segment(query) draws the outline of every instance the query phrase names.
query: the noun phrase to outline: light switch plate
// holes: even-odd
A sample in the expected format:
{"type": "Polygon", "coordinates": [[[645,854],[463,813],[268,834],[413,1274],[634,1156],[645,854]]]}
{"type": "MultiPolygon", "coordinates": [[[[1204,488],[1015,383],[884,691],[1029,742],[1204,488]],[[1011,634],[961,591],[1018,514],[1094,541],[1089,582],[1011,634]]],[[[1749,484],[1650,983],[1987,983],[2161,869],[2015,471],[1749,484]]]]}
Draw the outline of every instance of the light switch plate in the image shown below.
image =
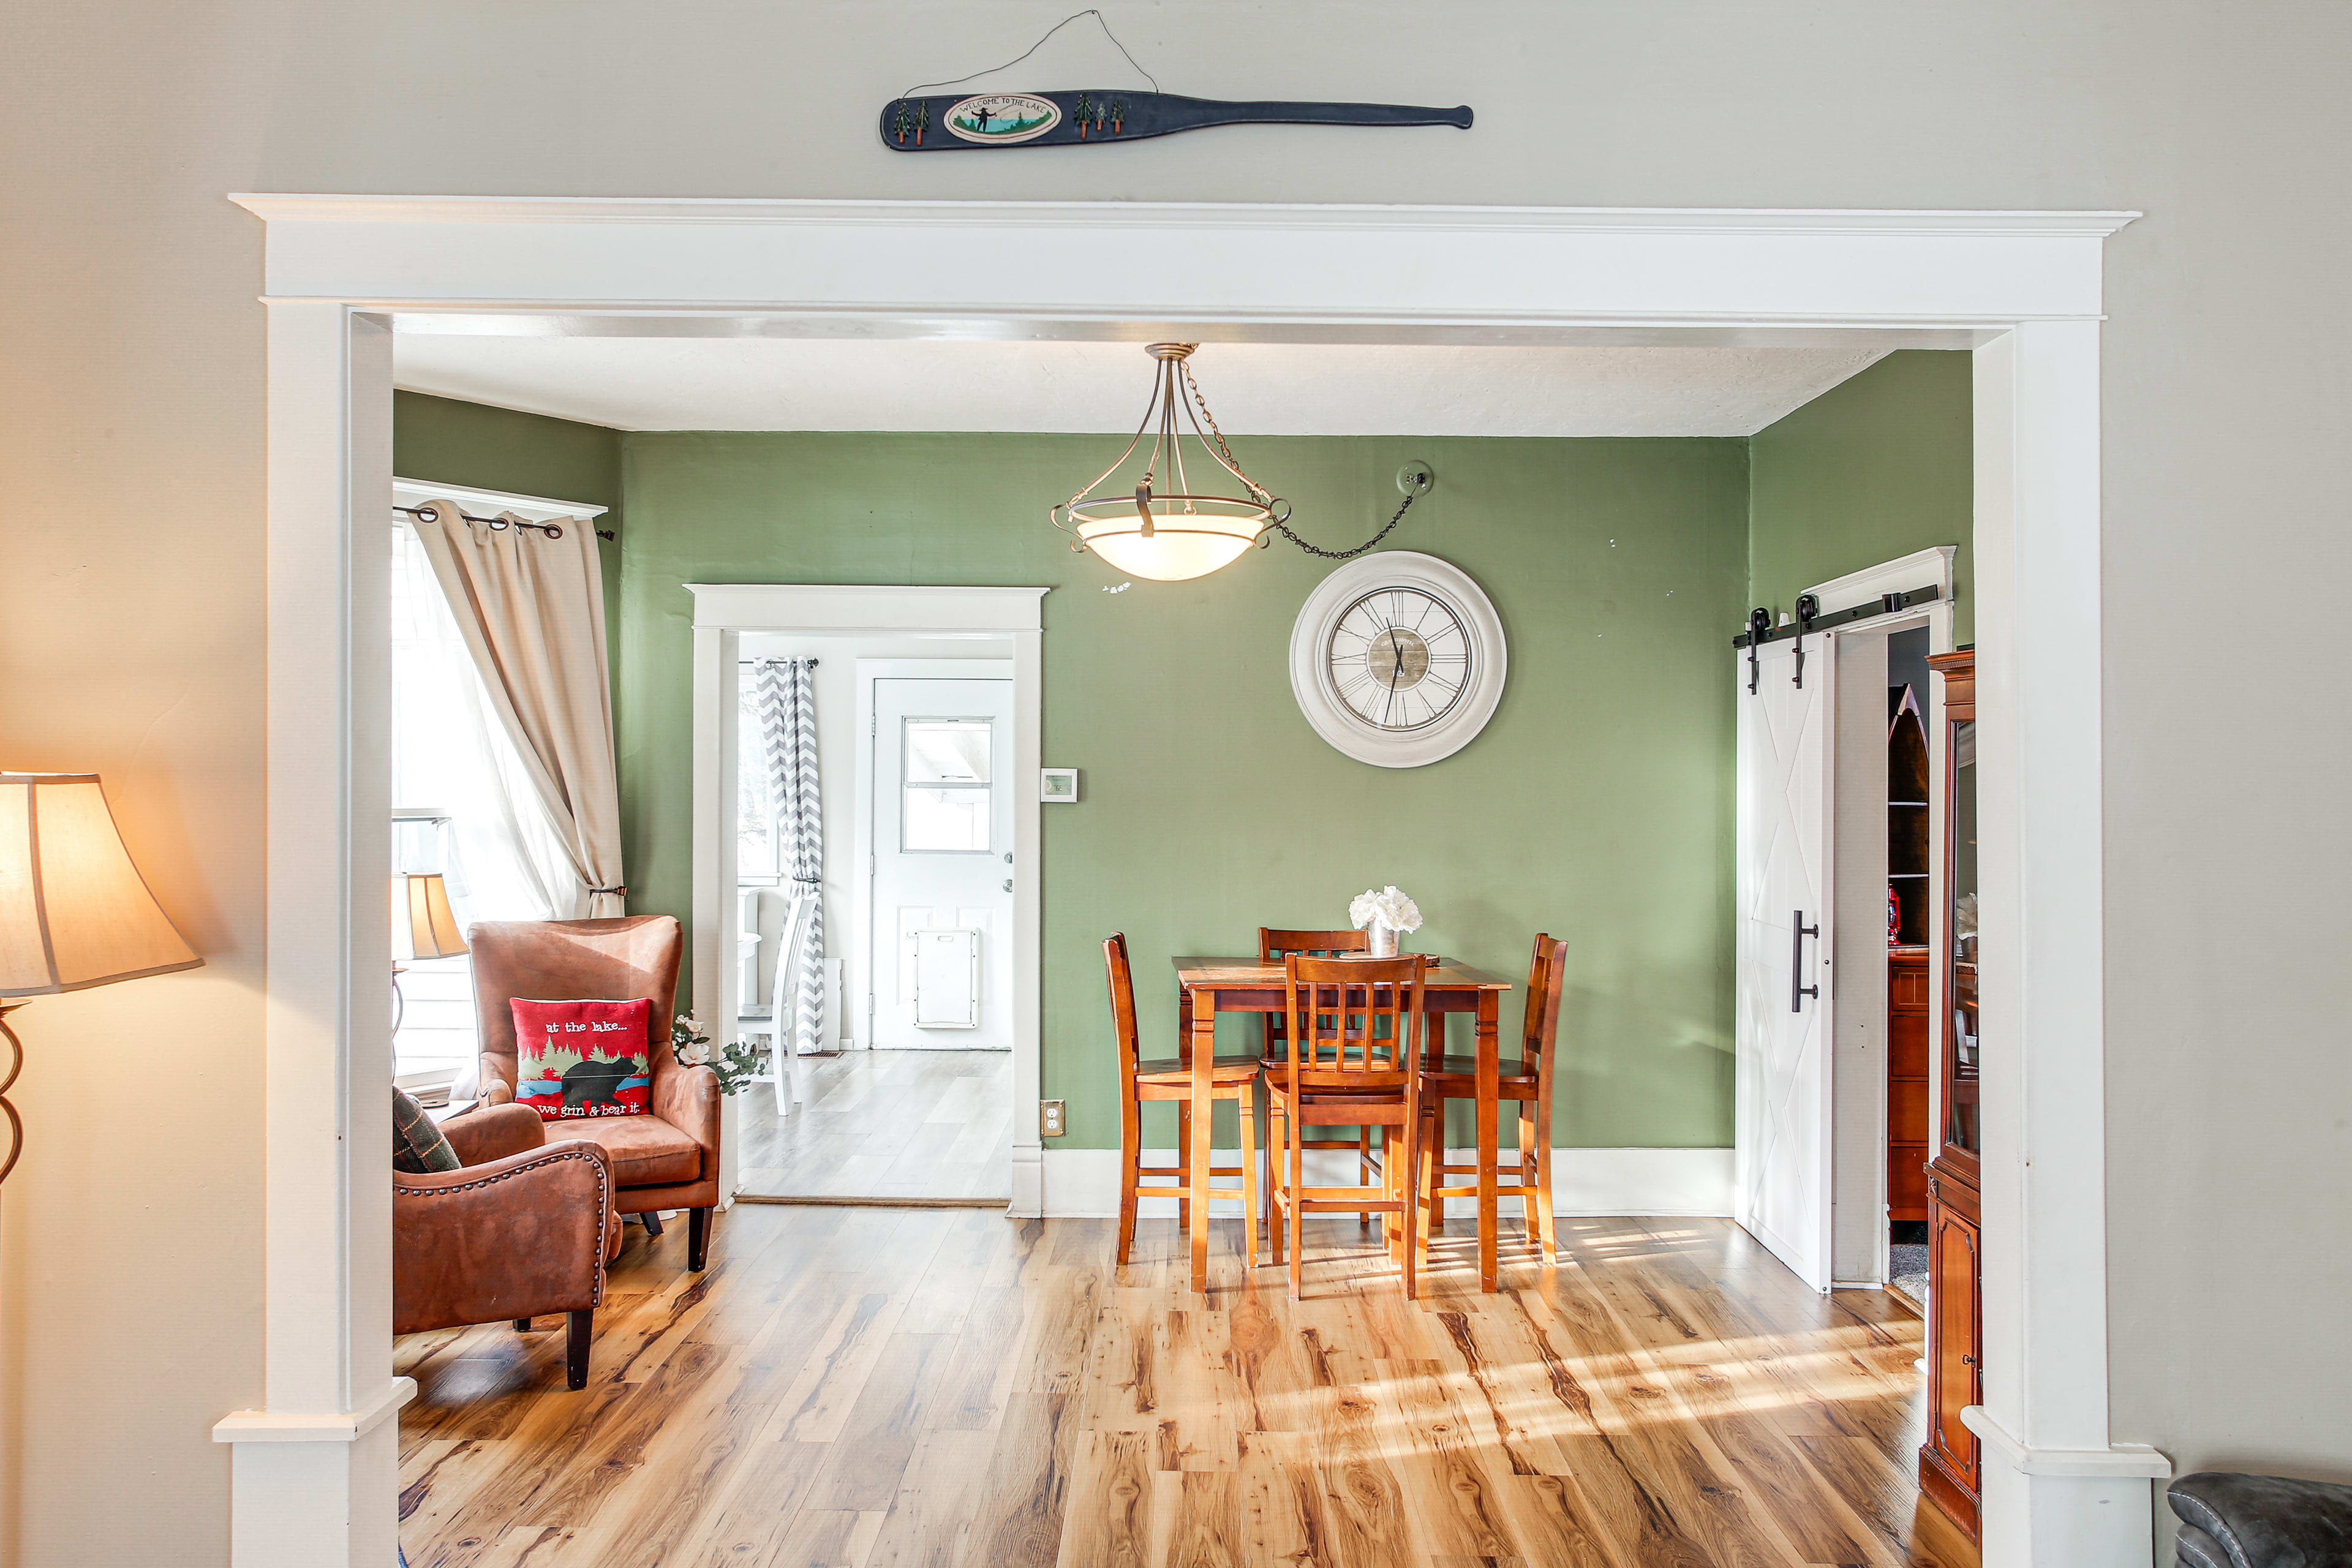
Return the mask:
{"type": "Polygon", "coordinates": [[[1050,1138],[1065,1136],[1066,1132],[1066,1102],[1058,1099],[1040,1101],[1040,1136],[1050,1138]]]}

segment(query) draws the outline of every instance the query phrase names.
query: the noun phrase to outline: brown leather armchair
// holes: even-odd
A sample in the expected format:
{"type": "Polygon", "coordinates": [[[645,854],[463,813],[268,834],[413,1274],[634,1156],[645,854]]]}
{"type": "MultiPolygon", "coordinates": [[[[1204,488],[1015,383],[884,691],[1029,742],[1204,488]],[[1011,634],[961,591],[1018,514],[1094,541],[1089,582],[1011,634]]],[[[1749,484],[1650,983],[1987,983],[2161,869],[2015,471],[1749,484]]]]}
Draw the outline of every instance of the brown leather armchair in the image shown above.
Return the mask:
{"type": "Polygon", "coordinates": [[[428,1173],[394,1173],[394,1333],[509,1320],[526,1331],[541,1313],[567,1313],[567,1384],[575,1391],[585,1386],[594,1309],[603,1301],[606,1263],[619,1250],[621,1235],[610,1164],[601,1146],[583,1138],[548,1142],[538,1113],[527,1106],[508,1105],[455,1116],[442,1128],[463,1165],[457,1171],[428,1173]]]}
{"type": "Polygon", "coordinates": [[[494,1105],[514,1101],[518,1051],[509,1002],[515,998],[551,1000],[649,998],[650,1115],[588,1119],[562,1124],[564,1136],[593,1140],[602,1146],[611,1163],[618,1213],[641,1215],[677,1209],[689,1210],[688,1268],[699,1271],[706,1264],[709,1221],[718,1201],[720,1098],[717,1075],[708,1067],[682,1067],[671,1054],[670,1031],[683,948],[682,927],[674,916],[638,917],[544,922],[480,922],[468,929],[481,1047],[480,1084],[484,1100],[494,1105]]]}

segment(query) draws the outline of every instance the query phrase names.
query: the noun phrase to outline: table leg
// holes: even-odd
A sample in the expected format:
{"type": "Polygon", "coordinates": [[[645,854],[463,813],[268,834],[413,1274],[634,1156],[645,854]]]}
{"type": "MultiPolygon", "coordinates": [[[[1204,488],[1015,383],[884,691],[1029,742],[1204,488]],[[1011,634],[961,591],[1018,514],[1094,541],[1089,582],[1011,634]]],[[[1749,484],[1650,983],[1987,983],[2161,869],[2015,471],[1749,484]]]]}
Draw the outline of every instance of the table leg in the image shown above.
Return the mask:
{"type": "Polygon", "coordinates": [[[1213,1086],[1215,1005],[1213,997],[1200,997],[1192,1004],[1191,1023],[1192,1114],[1191,1126],[1190,1229],[1192,1288],[1197,1292],[1206,1291],[1210,1200],[1211,1136],[1213,1124],[1213,1086]]]}
{"type": "Polygon", "coordinates": [[[1482,1291],[1493,1292],[1498,1289],[1498,1135],[1499,1071],[1498,999],[1494,991],[1479,991],[1475,1021],[1476,1052],[1476,1111],[1479,1270],[1482,1291]]]}

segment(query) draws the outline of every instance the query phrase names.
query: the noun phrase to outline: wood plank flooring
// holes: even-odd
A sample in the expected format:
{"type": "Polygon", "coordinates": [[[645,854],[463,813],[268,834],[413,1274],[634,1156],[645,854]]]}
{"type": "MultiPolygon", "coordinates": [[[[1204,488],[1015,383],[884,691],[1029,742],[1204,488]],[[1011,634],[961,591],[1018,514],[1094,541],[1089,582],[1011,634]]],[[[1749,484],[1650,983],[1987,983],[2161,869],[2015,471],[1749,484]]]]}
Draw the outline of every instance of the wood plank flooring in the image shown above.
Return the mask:
{"type": "Polygon", "coordinates": [[[754,1196],[1008,1200],[1012,1139],[1011,1053],[999,1051],[877,1050],[848,1052],[806,1063],[803,1105],[793,1117],[778,1120],[771,1089],[755,1085],[744,1093],[740,1119],[741,1193],[754,1196]]]}
{"type": "Polygon", "coordinates": [[[1286,1568],[1965,1568],[1976,1553],[1917,1493],[1912,1479],[1921,1434],[1920,1323],[1872,1291],[1818,1298],[1734,1227],[1717,1221],[1561,1220],[1562,1263],[1507,1262],[1503,1293],[1479,1296],[1465,1222],[1439,1242],[1423,1299],[1405,1302],[1370,1232],[1345,1217],[1309,1224],[1308,1300],[1289,1302],[1278,1270],[1241,1266],[1237,1222],[1217,1221],[1211,1292],[1194,1297],[1173,1222],[1144,1222],[1133,1266],[1116,1268],[1108,1221],[1015,1222],[988,1211],[739,1206],[718,1219],[709,1271],[683,1272],[683,1226],[655,1240],[632,1228],[599,1321],[588,1389],[563,1390],[560,1318],[524,1336],[505,1323],[404,1338],[395,1360],[423,1391],[403,1415],[402,1540],[413,1568],[1073,1568],[1279,1564],[1286,1568]]]}

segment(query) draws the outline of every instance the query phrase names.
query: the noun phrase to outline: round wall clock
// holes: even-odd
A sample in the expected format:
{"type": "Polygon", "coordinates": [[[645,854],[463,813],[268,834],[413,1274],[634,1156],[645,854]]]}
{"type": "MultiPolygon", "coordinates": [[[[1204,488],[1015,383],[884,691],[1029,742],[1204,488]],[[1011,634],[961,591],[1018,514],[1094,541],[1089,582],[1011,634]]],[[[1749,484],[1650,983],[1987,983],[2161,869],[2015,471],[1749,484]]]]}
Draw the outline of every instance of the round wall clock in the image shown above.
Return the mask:
{"type": "Polygon", "coordinates": [[[1387,552],[1357,558],[1330,574],[1307,598],[1295,623],[1290,644],[1290,673],[1295,696],[1310,724],[1330,745],[1359,761],[1387,767],[1421,766],[1452,755],[1481,732],[1500,700],[1506,676],[1507,653],[1502,627],[1489,599],[1468,575],[1438,557],[1411,552],[1387,552]]]}

